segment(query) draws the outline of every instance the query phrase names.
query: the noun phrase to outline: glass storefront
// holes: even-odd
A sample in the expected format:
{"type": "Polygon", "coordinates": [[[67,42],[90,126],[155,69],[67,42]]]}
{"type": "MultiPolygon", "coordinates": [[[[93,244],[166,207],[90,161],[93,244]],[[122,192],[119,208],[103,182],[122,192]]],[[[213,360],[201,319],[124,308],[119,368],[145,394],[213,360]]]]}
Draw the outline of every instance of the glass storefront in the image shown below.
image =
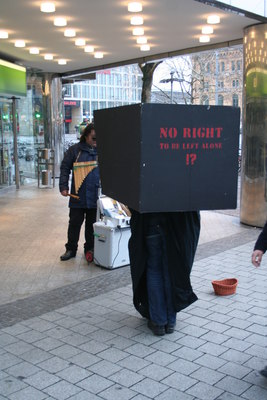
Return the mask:
{"type": "Polygon", "coordinates": [[[7,186],[14,184],[15,177],[14,150],[13,136],[12,123],[12,105],[11,101],[0,99],[0,189],[7,186]]]}
{"type": "MultiPolygon", "coordinates": [[[[27,79],[27,96],[19,98],[16,102],[17,134],[17,140],[18,160],[20,180],[21,184],[25,183],[37,178],[37,160],[38,148],[45,148],[43,95],[42,86],[42,77],[32,74],[28,74],[27,79]]],[[[10,186],[15,184],[15,170],[14,147],[12,112],[12,100],[9,98],[0,97],[0,189],[10,186]]]]}

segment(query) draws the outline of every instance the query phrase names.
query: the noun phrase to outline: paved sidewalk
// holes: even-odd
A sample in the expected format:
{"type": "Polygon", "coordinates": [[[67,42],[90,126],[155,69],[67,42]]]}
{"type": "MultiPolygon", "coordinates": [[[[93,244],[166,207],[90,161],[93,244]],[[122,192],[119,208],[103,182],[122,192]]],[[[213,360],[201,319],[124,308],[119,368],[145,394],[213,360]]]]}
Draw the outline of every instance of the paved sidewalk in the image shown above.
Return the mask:
{"type": "Polygon", "coordinates": [[[143,399],[172,400],[267,400],[267,380],[257,372],[267,364],[267,307],[267,257],[260,269],[255,269],[250,263],[251,250],[260,230],[239,225],[237,217],[214,212],[202,212],[202,233],[192,273],[192,283],[199,300],[184,311],[179,313],[175,333],[161,337],[153,336],[146,326],[146,322],[133,308],[129,266],[110,271],[85,264],[82,254],[72,262],[60,263],[58,259],[65,238],[66,212],[61,198],[56,197],[53,191],[42,191],[26,188],[18,194],[10,193],[0,199],[1,208],[0,215],[1,252],[7,255],[0,269],[0,288],[6,295],[1,297],[0,318],[0,399],[21,400],[57,399],[84,400],[99,399],[114,400],[143,399]],[[239,280],[237,292],[234,296],[215,297],[210,280],[234,276],[239,280]],[[12,282],[12,273],[18,274],[21,267],[20,279],[28,282],[28,290],[19,290],[17,275],[12,282]],[[40,263],[36,243],[43,244],[40,263]],[[12,296],[7,297],[6,284],[13,289],[12,296]],[[47,281],[53,280],[56,275],[56,284],[47,285],[47,281]],[[33,291],[34,283],[39,281],[40,285],[33,291]],[[14,237],[18,248],[14,249],[14,237]]]}

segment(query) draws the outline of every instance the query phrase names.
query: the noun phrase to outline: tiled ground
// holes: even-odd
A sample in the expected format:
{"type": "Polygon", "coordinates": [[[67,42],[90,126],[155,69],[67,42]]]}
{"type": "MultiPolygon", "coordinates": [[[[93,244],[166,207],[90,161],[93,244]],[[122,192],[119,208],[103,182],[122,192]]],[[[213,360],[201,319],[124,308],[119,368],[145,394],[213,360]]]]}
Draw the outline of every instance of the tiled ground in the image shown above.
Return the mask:
{"type": "Polygon", "coordinates": [[[239,225],[237,217],[211,212],[202,212],[202,234],[192,274],[193,287],[199,298],[197,302],[179,314],[175,333],[158,338],[152,335],[146,326],[146,322],[133,309],[129,267],[124,267],[111,272],[85,263],[81,254],[74,262],[60,263],[58,258],[62,251],[65,238],[66,218],[65,202],[52,191],[43,191],[26,188],[18,194],[10,193],[0,198],[0,244],[1,248],[0,289],[7,295],[1,297],[0,320],[0,399],[21,400],[57,399],[84,400],[99,399],[114,400],[143,399],[172,400],[267,400],[267,380],[257,372],[267,363],[267,307],[267,257],[260,269],[255,269],[250,263],[251,252],[259,230],[239,225]],[[231,296],[215,297],[210,280],[236,276],[239,281],[236,295],[231,296]],[[12,291],[12,296],[8,297],[7,285],[12,291]],[[29,289],[28,296],[25,288],[25,281],[29,289]],[[38,289],[32,290],[39,281],[38,289]],[[36,251],[38,242],[42,246],[36,251]]]}

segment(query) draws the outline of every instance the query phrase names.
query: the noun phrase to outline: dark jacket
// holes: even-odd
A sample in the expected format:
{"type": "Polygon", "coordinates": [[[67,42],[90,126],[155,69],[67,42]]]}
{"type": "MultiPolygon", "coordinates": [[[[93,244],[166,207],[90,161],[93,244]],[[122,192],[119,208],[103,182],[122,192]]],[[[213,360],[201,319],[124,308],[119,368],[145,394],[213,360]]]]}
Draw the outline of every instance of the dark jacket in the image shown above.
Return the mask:
{"type": "MultiPolygon", "coordinates": [[[[68,149],[61,164],[60,170],[60,174],[59,187],[60,192],[64,190],[69,190],[69,179],[70,173],[73,168],[73,163],[77,160],[78,162],[93,161],[97,159],[97,154],[96,149],[83,142],[79,142],[68,149]],[[77,159],[79,152],[80,152],[78,160],[77,159]]],[[[96,208],[96,202],[98,198],[99,178],[99,169],[100,168],[96,167],[87,175],[82,184],[78,192],[79,200],[74,199],[70,197],[69,207],[74,208],[96,208]]],[[[74,183],[74,177],[72,172],[71,193],[76,195],[74,183]]]]}
{"type": "MultiPolygon", "coordinates": [[[[168,264],[169,271],[172,288],[172,294],[175,308],[177,312],[185,308],[198,299],[193,291],[190,280],[190,275],[199,237],[200,229],[200,216],[198,212],[170,212],[168,213],[160,213],[164,221],[164,226],[166,241],[168,264]]],[[[133,287],[133,303],[138,312],[144,317],[149,318],[148,300],[146,282],[146,265],[147,253],[145,241],[145,235],[151,214],[140,214],[132,209],[131,226],[131,237],[129,241],[129,251],[131,271],[133,287]]]]}
{"type": "Polygon", "coordinates": [[[260,250],[264,252],[262,253],[265,253],[267,249],[267,222],[266,222],[261,233],[260,234],[255,244],[254,249],[255,250],[260,250]]]}

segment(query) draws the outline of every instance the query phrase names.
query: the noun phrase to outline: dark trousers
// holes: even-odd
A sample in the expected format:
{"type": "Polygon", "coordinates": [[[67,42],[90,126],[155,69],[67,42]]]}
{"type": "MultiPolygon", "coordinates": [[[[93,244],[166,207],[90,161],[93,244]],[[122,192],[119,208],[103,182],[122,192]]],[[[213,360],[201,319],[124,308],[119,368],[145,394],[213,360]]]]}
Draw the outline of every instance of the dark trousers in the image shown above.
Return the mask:
{"type": "Polygon", "coordinates": [[[69,215],[68,237],[68,241],[65,246],[67,250],[70,250],[76,253],[77,250],[81,227],[83,222],[85,218],[85,235],[84,252],[89,250],[93,250],[94,246],[93,223],[96,222],[96,208],[91,209],[81,208],[70,208],[69,215]]]}
{"type": "Polygon", "coordinates": [[[176,319],[176,312],[173,305],[171,284],[170,280],[166,250],[165,235],[159,227],[157,234],[156,231],[156,226],[149,230],[152,234],[146,236],[147,256],[147,286],[149,309],[150,319],[157,325],[175,325],[176,319]]]}

